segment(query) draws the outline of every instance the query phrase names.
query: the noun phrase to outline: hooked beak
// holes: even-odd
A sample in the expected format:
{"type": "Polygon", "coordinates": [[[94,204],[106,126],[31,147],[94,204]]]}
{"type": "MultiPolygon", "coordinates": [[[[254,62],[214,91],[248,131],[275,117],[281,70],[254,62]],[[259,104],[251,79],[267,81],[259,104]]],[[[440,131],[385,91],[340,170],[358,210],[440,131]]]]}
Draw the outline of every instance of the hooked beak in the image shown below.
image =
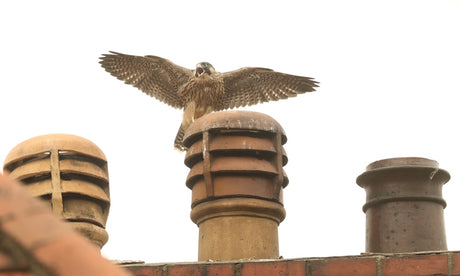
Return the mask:
{"type": "Polygon", "coordinates": [[[204,75],[205,70],[201,67],[197,67],[196,70],[195,76],[198,77],[200,77],[203,73],[204,75]]]}

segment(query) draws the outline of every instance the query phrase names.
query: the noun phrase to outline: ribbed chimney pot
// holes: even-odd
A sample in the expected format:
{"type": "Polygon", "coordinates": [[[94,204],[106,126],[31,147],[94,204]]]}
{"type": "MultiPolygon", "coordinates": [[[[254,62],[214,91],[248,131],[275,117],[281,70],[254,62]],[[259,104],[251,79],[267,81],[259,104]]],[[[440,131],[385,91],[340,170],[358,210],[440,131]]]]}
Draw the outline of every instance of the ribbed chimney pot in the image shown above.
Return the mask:
{"type": "Polygon", "coordinates": [[[209,114],[200,118],[189,127],[185,134],[184,144],[189,148],[186,154],[185,164],[191,169],[185,184],[192,190],[192,203],[191,220],[199,226],[199,246],[198,261],[210,260],[262,259],[279,258],[278,225],[285,217],[282,196],[283,189],[289,183],[283,167],[288,161],[282,146],[287,140],[283,129],[275,120],[264,114],[245,111],[223,111],[209,114]]]}
{"type": "Polygon", "coordinates": [[[78,232],[85,236],[100,249],[108,241],[108,235],[105,229],[110,204],[108,171],[106,158],[102,151],[92,142],[79,136],[64,134],[49,134],[32,138],[19,144],[9,152],[4,162],[4,172],[8,172],[10,176],[22,182],[31,194],[44,200],[55,214],[65,219],[78,232]]]}
{"type": "Polygon", "coordinates": [[[366,253],[391,253],[429,251],[442,251],[447,250],[443,210],[447,206],[442,196],[442,186],[451,178],[448,172],[440,168],[436,161],[424,158],[412,157],[386,159],[374,162],[368,165],[365,172],[357,178],[357,184],[366,190],[366,202],[363,207],[366,217],[366,253]]]}

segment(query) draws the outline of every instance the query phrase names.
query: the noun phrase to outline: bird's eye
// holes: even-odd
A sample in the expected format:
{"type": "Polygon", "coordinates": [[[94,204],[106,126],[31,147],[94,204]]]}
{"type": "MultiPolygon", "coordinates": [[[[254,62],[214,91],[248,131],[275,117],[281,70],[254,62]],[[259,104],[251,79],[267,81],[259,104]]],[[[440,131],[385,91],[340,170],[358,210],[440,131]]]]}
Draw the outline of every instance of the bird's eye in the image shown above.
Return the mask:
{"type": "Polygon", "coordinates": [[[198,75],[202,75],[204,73],[204,69],[200,67],[199,66],[196,70],[196,71],[198,75]]]}

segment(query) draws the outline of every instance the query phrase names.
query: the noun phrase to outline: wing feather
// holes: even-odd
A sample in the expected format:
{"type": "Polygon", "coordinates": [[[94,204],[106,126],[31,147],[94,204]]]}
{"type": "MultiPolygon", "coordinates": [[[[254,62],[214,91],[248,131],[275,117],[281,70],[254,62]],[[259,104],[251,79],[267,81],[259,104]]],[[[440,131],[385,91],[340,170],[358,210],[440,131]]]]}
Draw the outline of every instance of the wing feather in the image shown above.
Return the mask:
{"type": "Polygon", "coordinates": [[[315,87],[318,87],[318,82],[314,81],[312,78],[292,75],[276,72],[270,69],[253,67],[246,67],[236,70],[221,74],[224,82],[225,94],[221,102],[216,110],[220,110],[245,106],[271,101],[276,101],[280,99],[285,99],[289,97],[294,97],[299,94],[315,91],[315,87]]]}
{"type": "Polygon", "coordinates": [[[128,55],[115,52],[109,52],[112,54],[103,54],[99,62],[104,69],[112,75],[128,84],[132,85],[147,94],[175,108],[183,108],[184,104],[179,96],[179,88],[191,79],[193,75],[192,70],[181,67],[164,58],[149,55],[144,57],[140,56],[128,55]]]}

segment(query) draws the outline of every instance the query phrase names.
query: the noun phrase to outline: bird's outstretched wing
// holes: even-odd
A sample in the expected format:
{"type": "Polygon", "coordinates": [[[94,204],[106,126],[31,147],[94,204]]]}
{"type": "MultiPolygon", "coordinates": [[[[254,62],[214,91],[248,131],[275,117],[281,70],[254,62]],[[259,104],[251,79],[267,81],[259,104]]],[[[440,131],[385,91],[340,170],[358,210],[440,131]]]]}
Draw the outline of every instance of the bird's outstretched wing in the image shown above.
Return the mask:
{"type": "Polygon", "coordinates": [[[139,56],[129,55],[113,52],[109,52],[112,54],[103,54],[99,63],[107,72],[128,84],[132,85],[147,94],[175,108],[182,108],[184,107],[178,93],[179,88],[193,77],[192,70],[184,68],[175,64],[168,60],[157,56],[139,56]]]}
{"type": "Polygon", "coordinates": [[[241,68],[241,69],[224,73],[221,74],[224,84],[225,94],[222,100],[216,110],[220,110],[250,105],[292,97],[302,93],[315,91],[318,83],[311,78],[292,75],[276,72],[270,69],[251,67],[241,68]]]}

